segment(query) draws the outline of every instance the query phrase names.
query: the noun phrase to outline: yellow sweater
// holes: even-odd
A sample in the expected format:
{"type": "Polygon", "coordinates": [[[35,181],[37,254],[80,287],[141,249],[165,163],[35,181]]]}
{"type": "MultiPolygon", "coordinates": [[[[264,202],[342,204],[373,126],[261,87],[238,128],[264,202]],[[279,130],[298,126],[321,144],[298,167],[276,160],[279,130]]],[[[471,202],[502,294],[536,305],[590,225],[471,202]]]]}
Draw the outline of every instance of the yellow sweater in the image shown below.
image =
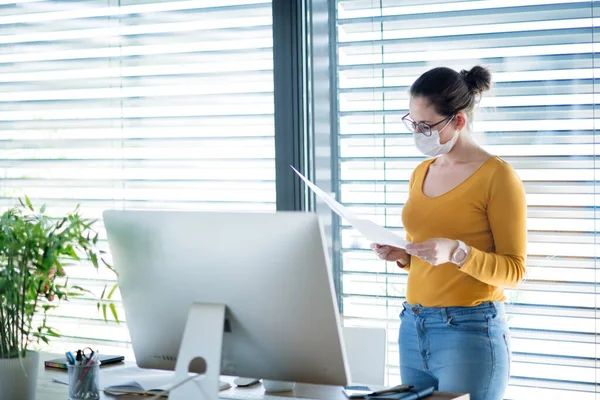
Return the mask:
{"type": "Polygon", "coordinates": [[[462,183],[448,192],[435,198],[426,197],[422,190],[425,175],[433,159],[421,163],[414,171],[410,181],[409,196],[402,213],[402,220],[407,233],[407,240],[416,243],[433,238],[446,238],[461,240],[471,247],[471,252],[461,268],[451,263],[434,266],[416,257],[412,257],[408,266],[407,303],[430,307],[473,306],[486,301],[505,301],[503,287],[516,287],[525,275],[526,243],[527,239],[526,222],[526,202],[523,184],[511,166],[497,157],[491,157],[483,163],[481,167],[462,183]]]}

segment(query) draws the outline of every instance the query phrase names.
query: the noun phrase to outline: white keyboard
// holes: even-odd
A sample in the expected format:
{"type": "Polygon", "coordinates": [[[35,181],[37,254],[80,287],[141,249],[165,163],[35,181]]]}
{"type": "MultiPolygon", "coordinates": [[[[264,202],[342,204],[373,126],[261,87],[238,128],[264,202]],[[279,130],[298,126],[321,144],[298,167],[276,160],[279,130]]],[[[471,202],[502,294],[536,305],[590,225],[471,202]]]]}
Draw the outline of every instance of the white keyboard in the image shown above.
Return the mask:
{"type": "MultiPolygon", "coordinates": [[[[236,391],[230,391],[232,392],[226,390],[219,393],[219,399],[244,400],[290,400],[290,397],[285,397],[253,392],[244,393],[238,390],[236,391]]],[[[316,399],[303,399],[301,400],[318,400],[316,399]]]]}

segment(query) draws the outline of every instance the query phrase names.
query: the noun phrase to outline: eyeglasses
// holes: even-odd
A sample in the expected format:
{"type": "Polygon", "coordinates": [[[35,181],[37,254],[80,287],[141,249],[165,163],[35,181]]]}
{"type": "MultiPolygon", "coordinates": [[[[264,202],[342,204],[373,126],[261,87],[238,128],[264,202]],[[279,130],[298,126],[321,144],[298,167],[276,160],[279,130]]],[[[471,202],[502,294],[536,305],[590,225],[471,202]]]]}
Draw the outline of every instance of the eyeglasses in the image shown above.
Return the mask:
{"type": "Polygon", "coordinates": [[[432,128],[448,120],[448,122],[439,132],[446,128],[447,125],[454,119],[455,115],[449,116],[438,122],[431,125],[423,122],[417,123],[408,117],[410,113],[408,113],[402,117],[402,120],[408,130],[412,133],[419,132],[428,137],[432,135],[432,128]]]}

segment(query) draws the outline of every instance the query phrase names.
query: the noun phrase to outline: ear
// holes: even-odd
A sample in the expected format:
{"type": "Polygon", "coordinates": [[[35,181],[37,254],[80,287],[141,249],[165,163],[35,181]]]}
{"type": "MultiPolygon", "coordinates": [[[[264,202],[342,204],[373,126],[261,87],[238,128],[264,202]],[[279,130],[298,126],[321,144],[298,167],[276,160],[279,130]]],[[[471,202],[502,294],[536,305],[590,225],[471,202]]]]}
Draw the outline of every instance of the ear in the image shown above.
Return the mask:
{"type": "Polygon", "coordinates": [[[461,111],[456,114],[456,116],[454,120],[456,125],[456,129],[460,131],[461,131],[467,126],[467,122],[468,122],[466,113],[462,111],[461,111]]]}

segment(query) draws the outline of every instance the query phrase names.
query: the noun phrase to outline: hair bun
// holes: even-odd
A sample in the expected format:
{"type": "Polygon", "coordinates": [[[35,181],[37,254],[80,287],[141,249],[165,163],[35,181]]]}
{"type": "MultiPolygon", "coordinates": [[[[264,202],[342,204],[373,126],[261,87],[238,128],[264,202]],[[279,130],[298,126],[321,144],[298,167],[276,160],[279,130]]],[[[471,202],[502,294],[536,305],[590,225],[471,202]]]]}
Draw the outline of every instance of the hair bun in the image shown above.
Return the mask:
{"type": "Polygon", "coordinates": [[[491,87],[491,72],[486,68],[478,65],[469,70],[461,70],[460,74],[463,78],[467,84],[470,91],[475,94],[480,94],[490,89],[491,87]]]}

